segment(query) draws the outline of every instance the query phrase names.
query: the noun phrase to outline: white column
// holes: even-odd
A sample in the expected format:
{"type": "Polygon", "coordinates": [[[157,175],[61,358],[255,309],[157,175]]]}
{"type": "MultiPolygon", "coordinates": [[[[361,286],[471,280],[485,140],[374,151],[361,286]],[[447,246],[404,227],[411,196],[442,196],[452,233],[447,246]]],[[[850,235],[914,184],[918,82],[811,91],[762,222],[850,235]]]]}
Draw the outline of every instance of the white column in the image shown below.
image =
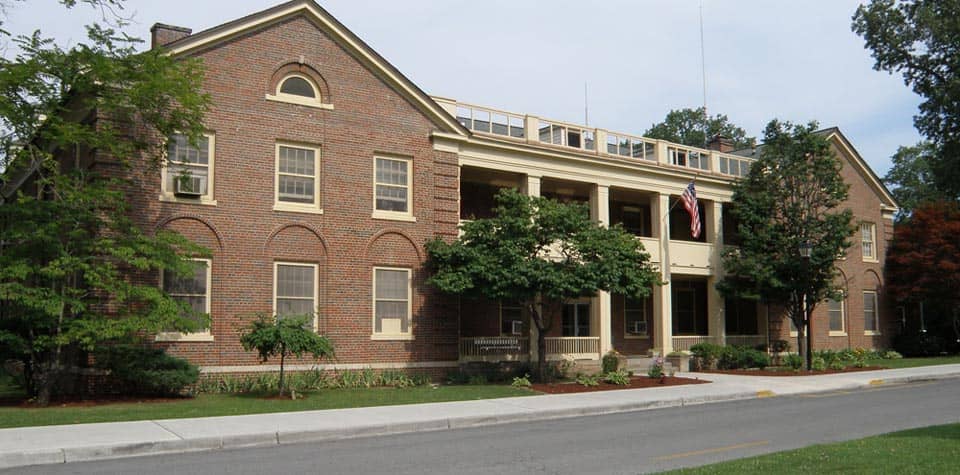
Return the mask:
{"type": "MultiPolygon", "coordinates": [[[[591,306],[596,310],[592,311],[597,316],[599,332],[599,345],[601,356],[613,349],[612,338],[612,329],[611,294],[606,291],[600,291],[597,296],[591,299],[591,306]]],[[[591,210],[591,218],[598,222],[602,227],[610,225],[609,208],[609,189],[607,185],[596,184],[592,189],[590,198],[591,210]]]]}
{"type": "MultiPolygon", "coordinates": [[[[529,196],[540,196],[541,182],[541,177],[539,176],[527,175],[526,180],[523,184],[523,192],[529,196]]],[[[538,349],[537,345],[538,341],[538,331],[535,325],[531,324],[530,327],[529,338],[530,354],[531,362],[537,361],[538,357],[538,349]]],[[[541,316],[543,310],[542,305],[540,305],[541,316]]]]}
{"type": "Polygon", "coordinates": [[[657,194],[657,206],[653,209],[657,210],[654,217],[654,230],[659,239],[661,259],[660,270],[660,278],[665,284],[654,288],[654,304],[655,332],[654,347],[660,350],[664,355],[669,353],[673,350],[672,343],[672,310],[670,261],[669,244],[669,224],[670,194],[657,194]]]}
{"type": "Polygon", "coordinates": [[[723,248],[722,223],[722,202],[705,202],[705,223],[708,237],[713,245],[713,251],[711,257],[711,276],[708,280],[708,332],[717,344],[723,344],[725,336],[725,329],[724,300],[715,287],[722,277],[722,264],[721,255],[723,248]]]}
{"type": "Polygon", "coordinates": [[[541,184],[541,176],[527,175],[526,180],[524,184],[524,188],[523,192],[529,196],[540,196],[541,184]]]}

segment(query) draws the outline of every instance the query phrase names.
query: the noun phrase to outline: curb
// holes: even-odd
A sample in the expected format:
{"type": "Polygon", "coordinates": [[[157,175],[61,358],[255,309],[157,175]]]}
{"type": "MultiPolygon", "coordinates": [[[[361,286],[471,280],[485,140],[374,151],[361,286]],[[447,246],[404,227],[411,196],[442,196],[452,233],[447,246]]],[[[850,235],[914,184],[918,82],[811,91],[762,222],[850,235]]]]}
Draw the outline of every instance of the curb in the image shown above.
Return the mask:
{"type": "MultiPolygon", "coordinates": [[[[274,446],[310,442],[318,442],[388,435],[490,426],[514,423],[602,415],[753,399],[775,397],[779,395],[771,390],[753,390],[732,393],[691,397],[540,411],[527,409],[505,415],[449,417],[413,422],[377,424],[334,429],[263,432],[216,437],[70,448],[47,449],[33,451],[0,453],[0,469],[39,465],[112,459],[152,455],[213,451],[227,449],[274,446]]],[[[848,389],[865,388],[894,384],[960,378],[959,372],[941,374],[880,378],[864,383],[852,383],[843,387],[790,393],[789,395],[812,394],[848,389]]]]}

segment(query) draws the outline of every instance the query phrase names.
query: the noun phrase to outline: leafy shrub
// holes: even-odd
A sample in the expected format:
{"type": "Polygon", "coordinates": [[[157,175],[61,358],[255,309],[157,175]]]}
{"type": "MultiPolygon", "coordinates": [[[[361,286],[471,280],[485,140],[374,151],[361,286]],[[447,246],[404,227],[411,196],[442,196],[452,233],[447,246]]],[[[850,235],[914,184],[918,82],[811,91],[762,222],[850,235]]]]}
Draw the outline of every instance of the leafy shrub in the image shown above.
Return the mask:
{"type": "Polygon", "coordinates": [[[466,384],[469,380],[469,376],[464,372],[460,370],[454,370],[447,373],[446,378],[446,383],[451,385],[466,384]]]}
{"type": "Polygon", "coordinates": [[[798,354],[788,354],[784,359],[784,363],[794,371],[798,371],[804,366],[804,361],[802,357],[798,354]]]}
{"type": "Polygon", "coordinates": [[[717,364],[719,368],[724,369],[758,368],[763,369],[770,365],[770,361],[769,356],[765,353],[749,347],[735,346],[721,347],[721,352],[719,360],[717,364]]]}
{"type": "Polygon", "coordinates": [[[482,374],[474,375],[469,377],[468,384],[471,385],[483,385],[488,384],[488,378],[482,374]]]}
{"type": "Polygon", "coordinates": [[[894,350],[886,350],[879,355],[883,359],[902,359],[903,355],[898,352],[894,350]]]}
{"type": "Polygon", "coordinates": [[[618,355],[613,350],[603,356],[602,361],[602,373],[606,374],[611,373],[617,371],[619,366],[619,362],[618,355]]]}
{"type": "Polygon", "coordinates": [[[598,375],[586,374],[579,374],[576,379],[576,383],[588,387],[592,387],[600,385],[600,379],[598,375]]]}
{"type": "Polygon", "coordinates": [[[715,365],[722,355],[724,350],[723,346],[710,343],[700,343],[695,345],[691,346],[690,350],[692,354],[697,360],[697,364],[703,369],[715,369],[715,365]]]}
{"type": "Polygon", "coordinates": [[[842,370],[846,367],[843,361],[839,359],[834,359],[827,363],[827,367],[832,370],[842,370]]]}
{"type": "Polygon", "coordinates": [[[934,335],[928,332],[922,332],[920,333],[906,333],[898,335],[893,339],[893,346],[896,351],[905,356],[936,356],[948,350],[946,343],[940,336],[934,335]]]}
{"type": "Polygon", "coordinates": [[[663,364],[664,364],[663,358],[660,356],[654,357],[653,363],[648,369],[647,376],[653,379],[660,378],[664,376],[663,364]]]}
{"type": "Polygon", "coordinates": [[[867,360],[872,356],[872,352],[868,350],[861,348],[856,348],[854,351],[853,365],[858,368],[863,368],[867,366],[867,360]]]}
{"type": "Polygon", "coordinates": [[[825,361],[822,357],[814,356],[811,362],[811,368],[816,371],[824,371],[827,366],[825,361]]]}
{"type": "Polygon", "coordinates": [[[183,359],[166,354],[164,350],[131,345],[117,345],[102,349],[95,354],[96,367],[110,371],[127,393],[148,396],[169,396],[180,395],[187,387],[197,383],[199,376],[199,368],[183,359]]]}
{"type": "Polygon", "coordinates": [[[604,376],[604,380],[608,383],[616,385],[628,385],[630,381],[627,372],[623,370],[616,371],[610,372],[604,376]]]}
{"type": "Polygon", "coordinates": [[[530,374],[526,374],[523,376],[514,377],[511,386],[515,388],[528,388],[532,386],[530,379],[529,380],[530,374]]]}

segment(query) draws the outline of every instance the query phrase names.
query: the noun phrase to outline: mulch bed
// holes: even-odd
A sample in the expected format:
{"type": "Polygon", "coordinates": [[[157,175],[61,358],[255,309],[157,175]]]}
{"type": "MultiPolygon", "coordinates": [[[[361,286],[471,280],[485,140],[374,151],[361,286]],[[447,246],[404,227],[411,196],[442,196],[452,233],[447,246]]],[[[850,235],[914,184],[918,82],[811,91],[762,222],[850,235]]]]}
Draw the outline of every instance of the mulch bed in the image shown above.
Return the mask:
{"type": "Polygon", "coordinates": [[[616,385],[602,382],[597,386],[585,386],[572,382],[543,384],[539,383],[531,385],[532,390],[548,394],[563,394],[615,390],[648,388],[694,384],[702,384],[711,382],[706,380],[673,376],[669,376],[662,378],[651,378],[643,376],[635,376],[630,378],[630,385],[616,385]]]}
{"type": "Polygon", "coordinates": [[[820,371],[809,371],[805,370],[795,371],[791,369],[764,369],[766,370],[752,369],[724,370],[703,370],[699,372],[704,373],[727,374],[746,376],[775,376],[780,377],[807,376],[831,374],[859,372],[866,371],[882,370],[888,368],[877,366],[872,366],[863,368],[849,367],[842,370],[833,370],[829,369],[820,371]]]}

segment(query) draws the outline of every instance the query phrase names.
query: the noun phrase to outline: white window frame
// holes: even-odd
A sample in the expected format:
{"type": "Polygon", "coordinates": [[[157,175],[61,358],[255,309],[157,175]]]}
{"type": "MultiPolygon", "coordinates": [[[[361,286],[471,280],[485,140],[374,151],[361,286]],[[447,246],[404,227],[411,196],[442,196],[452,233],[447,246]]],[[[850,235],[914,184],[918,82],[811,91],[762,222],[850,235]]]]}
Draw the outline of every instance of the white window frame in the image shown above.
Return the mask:
{"type": "MultiPolygon", "coordinates": [[[[413,340],[413,322],[412,305],[413,299],[412,276],[411,268],[378,266],[374,266],[371,276],[371,300],[372,304],[371,335],[371,340],[413,340]],[[407,319],[408,323],[406,332],[389,333],[376,331],[376,305],[377,301],[376,282],[377,284],[376,274],[378,270],[393,271],[402,271],[406,273],[407,277],[407,319]]],[[[389,301],[398,301],[398,299],[379,299],[389,301]]]]}
{"type": "MultiPolygon", "coordinates": [[[[323,214],[321,186],[321,167],[322,161],[321,152],[321,148],[317,146],[291,142],[278,141],[275,146],[274,189],[275,200],[273,209],[276,211],[284,211],[301,212],[319,214],[323,214]],[[314,174],[312,177],[314,181],[314,203],[310,204],[284,201],[280,200],[279,186],[281,173],[280,170],[280,153],[281,147],[291,148],[305,150],[309,150],[314,152],[314,174]]],[[[291,173],[282,173],[285,175],[307,177],[307,175],[302,175],[291,173]]]]}
{"type": "Polygon", "coordinates": [[[623,300],[623,312],[624,334],[624,339],[648,339],[651,331],[651,325],[650,316],[647,312],[647,299],[653,296],[641,297],[638,299],[642,304],[641,311],[642,309],[643,319],[647,327],[646,332],[642,334],[630,333],[627,327],[627,322],[628,302],[630,298],[624,295],[623,300]]]}
{"type": "MultiPolygon", "coordinates": [[[[208,156],[207,171],[207,183],[206,192],[197,199],[184,198],[176,196],[173,190],[168,189],[168,160],[166,148],[164,149],[165,160],[161,170],[161,192],[159,198],[160,201],[216,206],[217,202],[214,199],[215,155],[215,134],[211,132],[202,134],[207,140],[207,152],[208,156]]],[[[173,134],[176,135],[184,135],[182,134],[173,134]]]]}
{"type": "Polygon", "coordinates": [[[273,289],[272,312],[273,316],[277,316],[278,282],[278,272],[279,266],[307,267],[312,268],[314,285],[313,286],[313,317],[312,328],[315,333],[318,329],[319,309],[319,297],[318,286],[319,288],[318,271],[319,267],[316,263],[311,263],[288,261],[274,261],[273,270],[273,289]]]}
{"type": "MultiPolygon", "coordinates": [[[[173,332],[159,332],[154,339],[157,341],[203,342],[215,341],[212,332],[212,318],[210,324],[206,329],[189,333],[173,332]]],[[[191,258],[190,261],[197,262],[203,262],[207,268],[206,279],[205,313],[211,316],[212,284],[212,260],[207,258],[191,258]]],[[[161,269],[160,274],[160,288],[163,289],[165,272],[161,269]]]]}
{"type": "MultiPolygon", "coordinates": [[[[414,215],[414,189],[413,185],[414,165],[413,159],[409,157],[396,156],[383,154],[376,154],[373,158],[373,170],[372,177],[373,187],[372,191],[373,197],[373,209],[372,218],[412,222],[416,222],[414,215]],[[407,211],[403,212],[377,209],[377,188],[379,184],[377,180],[377,160],[388,160],[392,161],[405,162],[407,166],[407,181],[406,185],[407,193],[407,211]]],[[[389,184],[385,183],[382,185],[394,187],[402,185],[389,184]]]]}
{"type": "Polygon", "coordinates": [[[323,97],[319,88],[314,80],[310,77],[301,73],[294,72],[286,75],[279,81],[277,82],[275,90],[271,93],[266,94],[265,99],[270,101],[287,103],[316,108],[330,110],[334,109],[333,104],[323,102],[323,97]],[[292,77],[297,77],[306,80],[313,90],[315,95],[313,98],[280,92],[280,90],[285,81],[292,77]]]}
{"type": "Polygon", "coordinates": [[[861,253],[864,262],[878,262],[878,258],[876,232],[876,224],[871,222],[861,222],[859,227],[861,246],[861,253]],[[864,227],[869,227],[869,241],[864,238],[864,227]],[[868,244],[872,254],[868,255],[865,251],[866,247],[865,244],[868,244]]]}
{"type": "Polygon", "coordinates": [[[879,313],[880,311],[878,293],[876,290],[865,290],[862,292],[863,296],[864,322],[864,335],[872,336],[881,335],[879,313]],[[872,295],[873,305],[873,314],[874,330],[866,330],[866,299],[868,294],[872,295]]]}
{"type": "MultiPolygon", "coordinates": [[[[519,303],[505,302],[502,300],[499,301],[499,328],[501,336],[517,336],[523,334],[523,326],[525,326],[524,317],[524,309],[523,305],[519,303]],[[503,333],[503,312],[504,308],[519,310],[520,312],[520,317],[521,329],[520,333],[503,333]]],[[[517,320],[511,320],[515,322],[517,320]]]]}
{"type": "Polygon", "coordinates": [[[846,317],[846,306],[847,300],[845,294],[839,301],[840,305],[841,319],[841,330],[833,330],[830,326],[830,299],[827,300],[827,313],[828,317],[827,321],[828,333],[829,336],[847,336],[846,317]]]}

